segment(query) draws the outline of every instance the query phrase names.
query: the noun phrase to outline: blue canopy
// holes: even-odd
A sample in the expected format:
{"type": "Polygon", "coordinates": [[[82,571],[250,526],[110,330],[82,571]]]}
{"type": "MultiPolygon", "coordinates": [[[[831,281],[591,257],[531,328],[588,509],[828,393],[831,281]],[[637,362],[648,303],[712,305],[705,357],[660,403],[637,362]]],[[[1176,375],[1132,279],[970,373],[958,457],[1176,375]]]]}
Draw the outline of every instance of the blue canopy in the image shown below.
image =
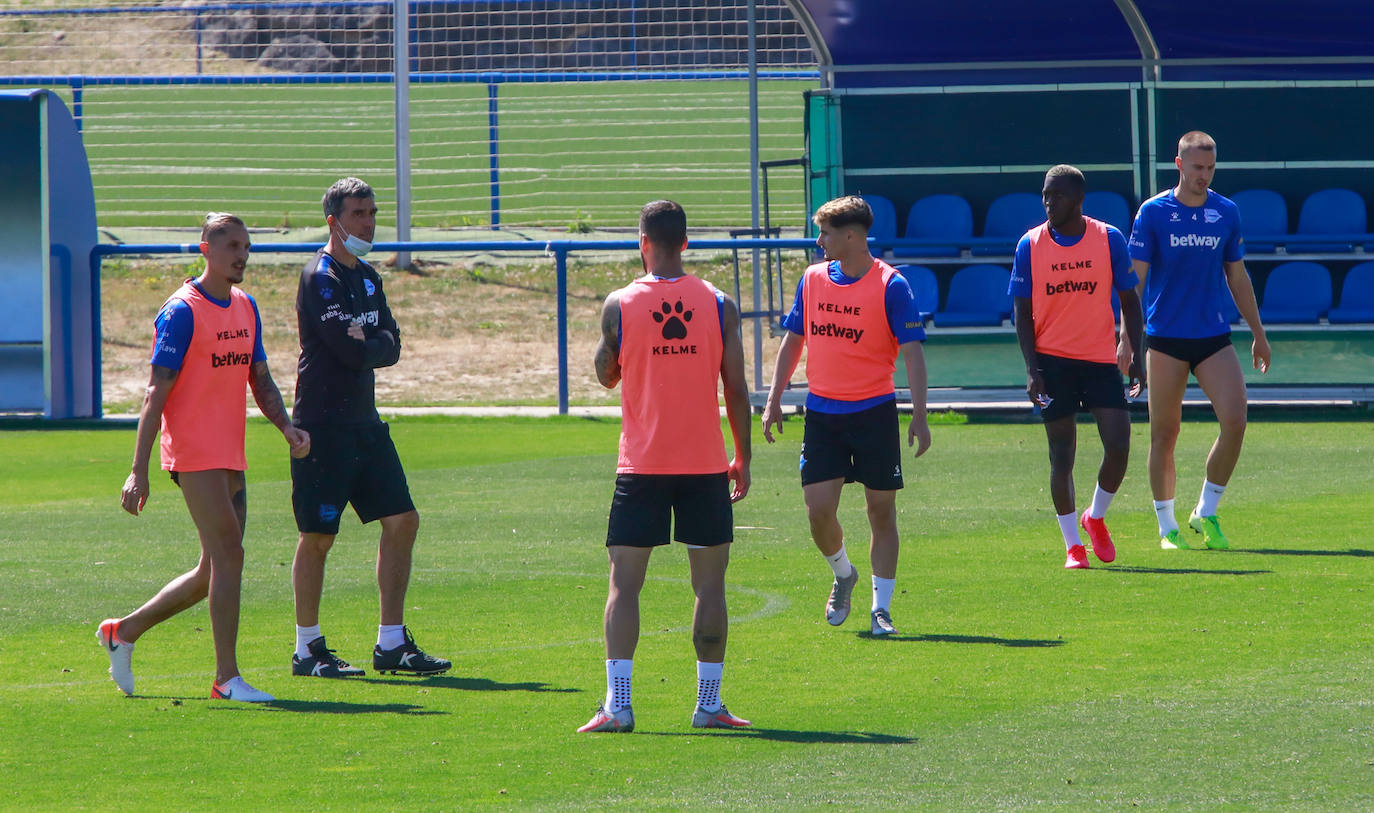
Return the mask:
{"type": "Polygon", "coordinates": [[[1374,4],[1335,0],[1216,0],[1205,4],[1160,0],[1060,0],[1053,4],[1006,0],[954,3],[923,0],[791,0],[811,35],[823,69],[832,71],[833,87],[900,86],[1025,82],[1100,81],[1259,79],[1352,79],[1374,77],[1374,4]]]}

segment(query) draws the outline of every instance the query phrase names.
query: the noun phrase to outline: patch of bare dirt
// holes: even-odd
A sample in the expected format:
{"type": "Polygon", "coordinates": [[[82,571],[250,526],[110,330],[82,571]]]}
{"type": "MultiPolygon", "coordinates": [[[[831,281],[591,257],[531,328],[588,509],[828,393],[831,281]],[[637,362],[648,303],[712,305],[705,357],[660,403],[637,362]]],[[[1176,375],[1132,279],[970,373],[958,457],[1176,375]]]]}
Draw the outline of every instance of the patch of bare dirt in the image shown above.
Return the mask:
{"type": "MultiPolygon", "coordinates": [[[[377,371],[377,401],[386,405],[491,404],[554,404],[558,396],[557,309],[552,266],[538,263],[488,267],[428,266],[422,274],[393,271],[385,274],[385,292],[402,332],[403,351],[399,364],[377,371]]],[[[147,382],[155,316],[160,306],[187,276],[199,273],[195,265],[147,262],[107,263],[102,272],[103,388],[106,413],[137,412],[147,382]]],[[[568,365],[570,401],[575,404],[619,403],[619,390],[604,390],[595,379],[591,361],[599,333],[599,311],[605,295],[641,273],[637,262],[584,265],[570,272],[568,365]]],[[[294,305],[300,266],[250,265],[243,289],[255,297],[264,323],[263,337],[273,375],[287,402],[293,400],[298,343],[294,305]]],[[[726,291],[733,289],[728,266],[708,263],[693,269],[726,291]]],[[[764,334],[764,386],[771,376],[778,340],[764,334]]],[[[746,325],[744,342],[749,381],[754,382],[752,330],[746,325]]]]}

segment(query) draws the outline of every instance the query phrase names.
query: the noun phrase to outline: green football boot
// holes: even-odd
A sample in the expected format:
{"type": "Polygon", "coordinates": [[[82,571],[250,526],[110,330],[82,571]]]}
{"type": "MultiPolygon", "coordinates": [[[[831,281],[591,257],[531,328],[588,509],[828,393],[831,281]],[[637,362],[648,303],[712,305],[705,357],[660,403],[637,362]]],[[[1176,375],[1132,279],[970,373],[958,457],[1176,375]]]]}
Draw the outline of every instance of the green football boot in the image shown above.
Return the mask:
{"type": "Polygon", "coordinates": [[[1174,529],[1167,532],[1160,540],[1161,549],[1190,549],[1178,529],[1174,529]]]}
{"type": "Polygon", "coordinates": [[[1194,514],[1190,516],[1188,524],[1196,532],[1202,535],[1206,548],[1216,550],[1224,550],[1229,548],[1229,542],[1221,530],[1217,515],[1204,517],[1194,514]]]}

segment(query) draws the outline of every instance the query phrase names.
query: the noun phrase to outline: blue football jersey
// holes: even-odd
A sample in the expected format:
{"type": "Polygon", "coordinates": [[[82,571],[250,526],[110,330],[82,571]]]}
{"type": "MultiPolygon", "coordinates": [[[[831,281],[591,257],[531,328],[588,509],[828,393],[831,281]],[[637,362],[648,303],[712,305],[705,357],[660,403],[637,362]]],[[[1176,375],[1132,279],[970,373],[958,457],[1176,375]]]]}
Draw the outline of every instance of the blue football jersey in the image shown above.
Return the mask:
{"type": "Polygon", "coordinates": [[[1151,198],[1142,204],[1136,217],[1129,243],[1130,258],[1150,264],[1143,299],[1147,334],[1173,338],[1205,338],[1229,333],[1225,304],[1232,296],[1226,283],[1223,263],[1243,260],[1244,252],[1239,211],[1232,201],[1209,189],[1206,203],[1196,208],[1177,202],[1171,189],[1151,198]]]}

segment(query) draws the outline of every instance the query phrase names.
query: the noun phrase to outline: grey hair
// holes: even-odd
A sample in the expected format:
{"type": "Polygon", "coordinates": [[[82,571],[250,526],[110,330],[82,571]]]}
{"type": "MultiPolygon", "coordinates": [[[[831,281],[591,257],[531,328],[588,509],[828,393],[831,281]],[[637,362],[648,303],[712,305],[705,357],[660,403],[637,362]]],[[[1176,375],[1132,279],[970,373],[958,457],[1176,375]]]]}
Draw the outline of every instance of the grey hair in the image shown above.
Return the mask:
{"type": "Polygon", "coordinates": [[[332,184],[322,197],[323,212],[327,217],[331,215],[338,217],[343,211],[344,201],[348,198],[375,198],[374,190],[367,183],[355,177],[345,177],[332,184]]]}

